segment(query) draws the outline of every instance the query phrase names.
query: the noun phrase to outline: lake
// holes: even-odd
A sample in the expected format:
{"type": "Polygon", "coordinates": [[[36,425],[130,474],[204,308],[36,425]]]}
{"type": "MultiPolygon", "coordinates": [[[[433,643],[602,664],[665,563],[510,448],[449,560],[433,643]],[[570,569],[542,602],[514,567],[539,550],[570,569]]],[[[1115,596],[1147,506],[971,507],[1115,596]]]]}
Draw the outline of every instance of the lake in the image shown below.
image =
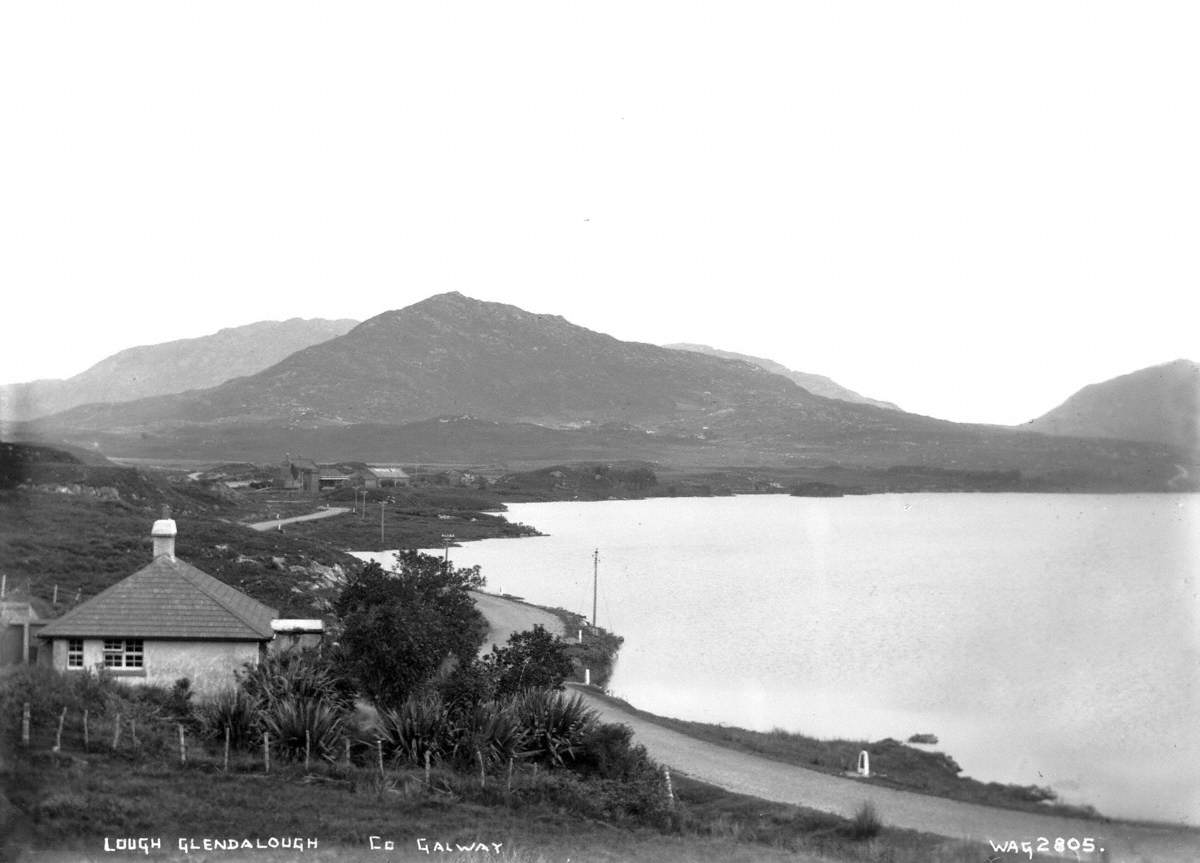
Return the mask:
{"type": "Polygon", "coordinates": [[[598,623],[626,639],[609,689],[634,704],[655,713],[766,730],[776,727],[817,736],[876,739],[932,732],[968,775],[984,780],[1051,786],[1064,801],[1090,803],[1108,815],[1200,824],[1200,495],[909,494],[817,499],[777,496],[511,505],[508,517],[550,534],[539,538],[487,540],[450,550],[454,564],[481,564],[490,588],[591,615],[594,548],[600,551],[598,623]]]}

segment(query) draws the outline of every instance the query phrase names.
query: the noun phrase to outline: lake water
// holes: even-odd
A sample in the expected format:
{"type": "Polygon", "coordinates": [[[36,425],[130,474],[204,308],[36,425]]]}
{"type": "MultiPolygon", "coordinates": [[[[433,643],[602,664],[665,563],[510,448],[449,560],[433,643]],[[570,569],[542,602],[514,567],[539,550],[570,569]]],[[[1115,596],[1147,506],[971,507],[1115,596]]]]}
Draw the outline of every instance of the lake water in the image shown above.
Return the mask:
{"type": "Polygon", "coordinates": [[[818,499],[781,496],[512,505],[508,516],[550,534],[541,538],[489,540],[450,550],[456,565],[480,564],[491,588],[591,615],[593,549],[600,549],[598,623],[626,638],[610,690],[650,712],[766,730],[777,727],[818,736],[876,739],[931,732],[971,777],[1053,787],[1066,801],[1091,803],[1108,815],[1200,823],[1200,495],[1016,495],[916,494],[818,499]]]}

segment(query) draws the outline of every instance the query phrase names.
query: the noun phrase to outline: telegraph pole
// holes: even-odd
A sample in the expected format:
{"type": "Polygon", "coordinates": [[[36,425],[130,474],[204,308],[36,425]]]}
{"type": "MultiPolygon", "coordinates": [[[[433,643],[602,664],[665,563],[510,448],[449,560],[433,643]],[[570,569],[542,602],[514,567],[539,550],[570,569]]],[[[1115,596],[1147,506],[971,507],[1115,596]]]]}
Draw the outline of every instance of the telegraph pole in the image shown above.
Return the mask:
{"type": "Polygon", "coordinates": [[[592,626],[596,627],[597,607],[598,583],[598,567],[599,553],[597,548],[593,553],[594,574],[593,583],[593,603],[592,626]]]}
{"type": "MultiPolygon", "coordinates": [[[[384,542],[384,502],[380,500],[380,539],[381,547],[384,542]]],[[[364,503],[364,510],[365,508],[365,501],[364,503]]]]}

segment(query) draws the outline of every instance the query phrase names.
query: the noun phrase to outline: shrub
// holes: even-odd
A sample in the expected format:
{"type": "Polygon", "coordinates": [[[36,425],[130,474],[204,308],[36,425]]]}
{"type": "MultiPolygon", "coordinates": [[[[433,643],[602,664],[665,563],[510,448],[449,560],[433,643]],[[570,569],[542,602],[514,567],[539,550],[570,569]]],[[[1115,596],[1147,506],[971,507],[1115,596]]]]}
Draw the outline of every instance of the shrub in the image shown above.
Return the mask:
{"type": "Polygon", "coordinates": [[[408,696],[396,709],[380,709],[374,729],[383,742],[384,749],[397,760],[414,765],[423,765],[426,753],[434,760],[440,760],[451,748],[449,723],[446,708],[440,696],[435,693],[422,693],[408,696]]]}
{"type": "Polygon", "coordinates": [[[313,756],[333,760],[337,757],[337,747],[342,737],[342,724],[344,714],[321,698],[288,697],[277,698],[260,712],[260,720],[263,728],[277,744],[278,751],[285,756],[297,758],[303,757],[307,746],[313,756]]]}
{"type": "Polygon", "coordinates": [[[279,700],[317,700],[325,702],[340,713],[354,706],[354,689],[336,674],[330,661],[313,649],[270,654],[255,665],[247,664],[238,675],[239,684],[258,707],[263,710],[279,700]]]}
{"type": "Polygon", "coordinates": [[[648,773],[656,773],[658,769],[641,744],[632,744],[632,730],[625,725],[596,722],[581,735],[575,750],[571,768],[585,777],[593,776],[605,779],[632,779],[648,773]]]}
{"type": "Polygon", "coordinates": [[[514,633],[509,638],[505,647],[494,648],[492,656],[498,675],[497,691],[500,696],[513,695],[529,689],[562,689],[563,682],[573,671],[572,663],[566,652],[567,645],[558,637],[547,632],[539,623],[530,630],[514,633]]]}
{"type": "Polygon", "coordinates": [[[244,749],[252,747],[259,737],[258,712],[254,701],[241,687],[231,687],[199,705],[197,712],[201,734],[222,741],[227,727],[230,733],[230,746],[236,749],[244,749]]]}
{"type": "Polygon", "coordinates": [[[502,702],[491,701],[479,705],[455,717],[451,757],[459,767],[466,768],[477,764],[477,759],[481,759],[486,770],[505,765],[510,761],[526,757],[526,732],[510,704],[502,702]]]}
{"type": "Polygon", "coordinates": [[[473,658],[471,662],[459,664],[445,679],[438,684],[438,690],[449,714],[454,715],[472,710],[482,704],[492,700],[496,697],[497,679],[495,667],[492,662],[473,658]]]}
{"type": "Polygon", "coordinates": [[[550,690],[532,690],[514,698],[512,702],[515,714],[524,732],[528,754],[533,760],[561,766],[575,757],[583,740],[597,722],[596,711],[587,708],[578,694],[567,697],[563,693],[550,690]]]}
{"type": "Polygon", "coordinates": [[[857,809],[854,815],[844,828],[845,835],[852,839],[859,840],[874,838],[882,831],[883,823],[871,801],[864,801],[857,809]]]}

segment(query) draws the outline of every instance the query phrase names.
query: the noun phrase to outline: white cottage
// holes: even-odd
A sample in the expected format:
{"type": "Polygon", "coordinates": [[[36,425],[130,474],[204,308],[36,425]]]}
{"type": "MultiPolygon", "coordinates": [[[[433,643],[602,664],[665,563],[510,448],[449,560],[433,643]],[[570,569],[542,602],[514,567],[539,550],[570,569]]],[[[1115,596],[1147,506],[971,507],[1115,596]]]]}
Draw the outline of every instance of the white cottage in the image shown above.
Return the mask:
{"type": "Polygon", "coordinates": [[[173,519],[160,519],[153,524],[154,557],[151,563],[45,626],[37,635],[48,643],[52,666],[61,671],[103,668],[122,681],[170,686],[179,678],[188,678],[197,694],[210,694],[232,685],[234,672],[247,663],[257,663],[274,636],[272,621],[278,618],[278,612],[174,556],[176,525],[173,519]]]}

